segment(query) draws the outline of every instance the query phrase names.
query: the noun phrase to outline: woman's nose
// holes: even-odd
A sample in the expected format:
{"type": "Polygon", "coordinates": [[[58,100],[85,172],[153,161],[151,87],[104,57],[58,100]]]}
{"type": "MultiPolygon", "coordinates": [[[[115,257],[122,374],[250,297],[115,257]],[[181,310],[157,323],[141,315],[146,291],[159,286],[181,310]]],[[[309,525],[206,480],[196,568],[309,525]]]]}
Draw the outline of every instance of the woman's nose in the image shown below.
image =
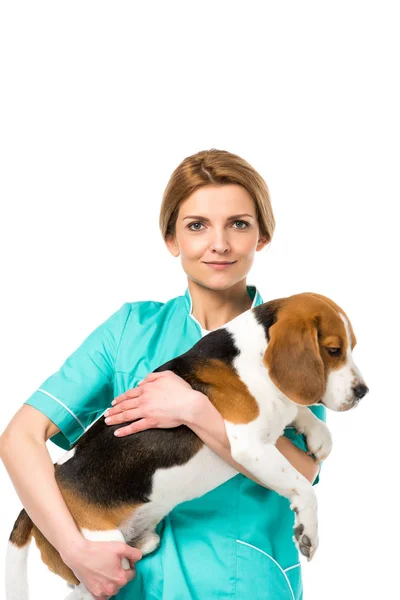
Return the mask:
{"type": "Polygon", "coordinates": [[[225,252],[230,249],[230,246],[227,234],[224,232],[215,232],[211,241],[211,248],[214,250],[218,252],[225,252]]]}

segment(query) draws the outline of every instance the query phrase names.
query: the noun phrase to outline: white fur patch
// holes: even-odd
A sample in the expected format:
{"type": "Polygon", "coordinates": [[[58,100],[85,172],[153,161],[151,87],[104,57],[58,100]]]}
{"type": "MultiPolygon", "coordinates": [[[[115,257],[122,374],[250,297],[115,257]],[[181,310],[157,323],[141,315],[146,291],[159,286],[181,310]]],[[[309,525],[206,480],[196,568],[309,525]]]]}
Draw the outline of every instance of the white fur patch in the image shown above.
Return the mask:
{"type": "Polygon", "coordinates": [[[121,529],[126,539],[131,540],[143,537],[146,542],[150,534],[154,532],[155,525],[164,517],[178,504],[201,496],[222,484],[237,474],[236,470],[217,455],[205,445],[184,465],[168,468],[158,469],[153,476],[153,486],[150,501],[137,509],[131,519],[125,523],[121,529]]]}
{"type": "Polygon", "coordinates": [[[5,569],[6,577],[6,600],[28,600],[27,564],[28,553],[30,544],[28,543],[25,547],[19,548],[9,541],[6,553],[6,565],[5,569]]]}
{"type": "Polygon", "coordinates": [[[348,343],[346,357],[347,359],[344,365],[339,369],[331,371],[328,376],[326,390],[322,400],[325,405],[329,408],[336,411],[346,410],[354,405],[356,398],[352,388],[357,385],[365,383],[363,378],[352,357],[350,328],[347,320],[343,314],[339,313],[344,323],[348,343]]]}
{"type": "Polygon", "coordinates": [[[259,407],[260,414],[254,421],[246,425],[239,426],[239,428],[247,428],[249,438],[256,437],[259,441],[271,443],[275,443],[276,439],[283,434],[284,428],[295,418],[297,411],[297,405],[289,399],[274,385],[269,376],[268,371],[262,360],[268,344],[263,326],[257,320],[253,312],[249,311],[237,317],[225,327],[233,335],[235,342],[240,351],[239,355],[233,360],[233,365],[239,376],[255,399],[259,407]]]}

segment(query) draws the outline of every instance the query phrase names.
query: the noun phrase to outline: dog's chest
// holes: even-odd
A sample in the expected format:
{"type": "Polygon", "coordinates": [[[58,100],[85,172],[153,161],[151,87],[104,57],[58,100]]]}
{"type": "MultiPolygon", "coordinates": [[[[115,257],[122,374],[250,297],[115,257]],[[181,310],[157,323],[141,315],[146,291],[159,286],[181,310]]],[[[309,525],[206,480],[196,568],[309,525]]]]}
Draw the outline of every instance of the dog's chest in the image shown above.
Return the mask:
{"type": "Polygon", "coordinates": [[[285,427],[295,419],[297,412],[297,407],[274,384],[271,380],[263,359],[268,343],[263,326],[257,320],[251,311],[234,320],[227,328],[233,336],[235,344],[239,351],[233,362],[235,370],[240,378],[256,401],[259,409],[259,416],[250,425],[251,429],[261,430],[263,440],[268,441],[275,440],[282,434],[285,427]]]}

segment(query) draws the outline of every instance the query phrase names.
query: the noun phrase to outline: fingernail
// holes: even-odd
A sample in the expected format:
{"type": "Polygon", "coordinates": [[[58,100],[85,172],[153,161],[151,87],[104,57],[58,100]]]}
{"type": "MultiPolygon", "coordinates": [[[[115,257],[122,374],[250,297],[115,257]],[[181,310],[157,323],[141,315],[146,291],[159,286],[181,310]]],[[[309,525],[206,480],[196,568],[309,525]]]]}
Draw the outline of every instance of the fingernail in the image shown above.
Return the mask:
{"type": "Polygon", "coordinates": [[[109,409],[107,409],[104,414],[105,417],[109,415],[109,409]]]}
{"type": "Polygon", "coordinates": [[[105,421],[107,424],[110,423],[111,419],[111,417],[107,417],[105,420],[105,421]]]}
{"type": "Polygon", "coordinates": [[[114,431],[114,435],[116,436],[120,436],[119,430],[115,430],[117,431],[114,431]]]}
{"type": "Polygon", "coordinates": [[[111,404],[114,405],[116,404],[116,400],[114,399],[111,404]]]}

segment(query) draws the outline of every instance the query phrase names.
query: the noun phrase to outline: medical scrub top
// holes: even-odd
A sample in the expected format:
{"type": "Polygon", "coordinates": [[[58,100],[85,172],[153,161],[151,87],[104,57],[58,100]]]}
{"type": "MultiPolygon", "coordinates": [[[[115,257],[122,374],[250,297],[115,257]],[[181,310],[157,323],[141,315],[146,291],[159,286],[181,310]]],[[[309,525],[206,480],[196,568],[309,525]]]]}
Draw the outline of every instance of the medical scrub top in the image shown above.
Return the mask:
{"type": "MultiPolygon", "coordinates": [[[[258,484],[239,473],[223,484],[199,498],[180,504],[157,525],[161,538],[160,548],[136,563],[136,577],[115,596],[118,600],[207,600],[212,599],[299,600],[303,597],[300,558],[293,539],[294,514],[290,509],[289,500],[258,484]]],[[[50,376],[26,402],[41,411],[59,427],[60,432],[51,437],[52,442],[67,450],[105,412],[115,397],[136,386],[147,374],[166,362],[187,351],[206,333],[192,314],[191,296],[187,287],[185,293],[166,302],[148,301],[127,302],[87,337],[56,373],[50,376]]],[[[283,432],[299,449],[307,450],[304,436],[289,427],[283,432]]],[[[252,307],[264,303],[256,287],[248,284],[247,291],[253,302],[252,307]]],[[[315,405],[310,408],[318,418],[325,420],[325,406],[315,405]]]]}

